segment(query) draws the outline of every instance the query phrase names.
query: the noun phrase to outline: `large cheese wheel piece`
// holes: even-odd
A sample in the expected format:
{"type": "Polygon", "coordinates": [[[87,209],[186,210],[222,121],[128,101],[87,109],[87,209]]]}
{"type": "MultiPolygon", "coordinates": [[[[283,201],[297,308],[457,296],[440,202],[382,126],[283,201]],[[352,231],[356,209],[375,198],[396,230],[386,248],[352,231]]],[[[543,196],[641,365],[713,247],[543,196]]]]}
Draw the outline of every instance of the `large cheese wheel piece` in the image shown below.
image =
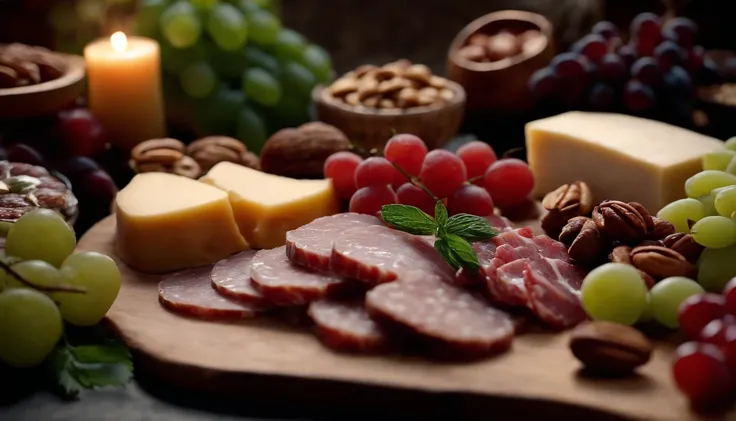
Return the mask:
{"type": "Polygon", "coordinates": [[[653,214],[667,204],[685,196],[684,181],[701,170],[701,157],[704,153],[724,147],[719,140],[664,123],[626,115],[603,113],[569,112],[563,114],[531,122],[526,125],[526,141],[529,165],[535,177],[535,196],[540,198],[561,185],[579,180],[586,182],[591,188],[596,200],[610,199],[639,202],[653,214]]]}
{"type": "Polygon", "coordinates": [[[278,247],[285,244],[286,232],[306,224],[320,217],[334,214],[339,211],[339,202],[329,179],[317,180],[299,180],[265,173],[229,162],[221,162],[214,166],[200,181],[227,191],[241,233],[253,248],[265,249],[278,247]]]}
{"type": "Polygon", "coordinates": [[[234,253],[247,249],[248,245],[239,232],[226,192],[188,178],[164,173],[143,173],[135,176],[131,182],[118,193],[115,204],[117,225],[116,240],[116,250],[121,259],[129,266],[140,271],[150,273],[162,273],[214,263],[234,253]]]}

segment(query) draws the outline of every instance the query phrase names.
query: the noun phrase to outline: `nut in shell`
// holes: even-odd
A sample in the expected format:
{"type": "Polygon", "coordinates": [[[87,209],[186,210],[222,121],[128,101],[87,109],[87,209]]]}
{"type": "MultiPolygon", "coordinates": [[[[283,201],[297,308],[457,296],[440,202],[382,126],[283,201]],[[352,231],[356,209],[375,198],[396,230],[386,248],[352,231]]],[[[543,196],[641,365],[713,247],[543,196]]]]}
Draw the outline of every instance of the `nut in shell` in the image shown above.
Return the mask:
{"type": "Polygon", "coordinates": [[[581,324],[572,331],[569,344],[572,353],[590,372],[605,375],[627,375],[631,373],[637,368],[647,363],[650,359],[654,348],[652,342],[636,329],[628,326],[605,321],[594,321],[581,324]]]}
{"type": "Polygon", "coordinates": [[[226,161],[240,164],[244,163],[247,150],[244,144],[236,139],[225,136],[209,136],[192,142],[187,148],[187,152],[199,165],[205,173],[215,165],[220,162],[226,161]]]}

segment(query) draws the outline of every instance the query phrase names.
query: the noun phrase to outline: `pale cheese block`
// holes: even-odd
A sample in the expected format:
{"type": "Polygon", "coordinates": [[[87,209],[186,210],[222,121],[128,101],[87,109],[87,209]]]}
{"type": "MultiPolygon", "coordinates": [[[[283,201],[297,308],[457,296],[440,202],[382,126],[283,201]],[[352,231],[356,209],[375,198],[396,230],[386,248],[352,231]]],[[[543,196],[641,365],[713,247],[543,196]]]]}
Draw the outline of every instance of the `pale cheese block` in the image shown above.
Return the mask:
{"type": "Polygon", "coordinates": [[[116,252],[127,265],[139,271],[150,273],[162,273],[214,263],[234,253],[247,249],[248,245],[240,233],[226,192],[216,188],[185,177],[163,173],[143,173],[135,176],[129,184],[118,193],[115,203],[115,213],[117,222],[116,241],[116,252]]]}
{"type": "Polygon", "coordinates": [[[285,244],[286,232],[306,224],[319,217],[335,214],[339,211],[339,200],[335,193],[330,179],[314,180],[300,180],[269,174],[228,162],[222,162],[215,165],[200,181],[219,188],[229,193],[229,197],[240,232],[253,248],[274,248],[285,244]]]}
{"type": "Polygon", "coordinates": [[[671,125],[647,119],[611,113],[568,112],[559,115],[531,122],[526,125],[526,143],[529,165],[535,177],[534,197],[540,198],[561,185],[578,180],[586,182],[591,188],[596,200],[616,200],[640,202],[653,214],[670,202],[685,197],[684,184],[687,178],[702,170],[701,156],[707,152],[723,148],[723,143],[719,140],[671,125]]]}

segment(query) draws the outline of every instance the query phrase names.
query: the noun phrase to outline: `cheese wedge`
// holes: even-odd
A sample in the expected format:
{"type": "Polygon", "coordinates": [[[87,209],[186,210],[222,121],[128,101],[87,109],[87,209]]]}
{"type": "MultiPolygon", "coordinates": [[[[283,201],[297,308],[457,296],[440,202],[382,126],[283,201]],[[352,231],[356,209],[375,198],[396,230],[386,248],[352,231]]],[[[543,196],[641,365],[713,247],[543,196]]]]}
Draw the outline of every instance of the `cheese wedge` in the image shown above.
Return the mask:
{"type": "Polygon", "coordinates": [[[284,244],[286,232],[306,224],[319,217],[330,215],[339,212],[339,201],[332,186],[331,180],[299,180],[265,173],[229,162],[220,162],[199,180],[229,193],[229,197],[240,232],[253,248],[274,248],[284,244]]]}
{"type": "Polygon", "coordinates": [[[162,273],[214,263],[234,253],[247,249],[248,245],[239,232],[226,192],[185,177],[163,173],[143,173],[135,176],[131,182],[118,193],[115,203],[115,213],[117,222],[116,241],[116,252],[127,265],[139,271],[150,273],[162,273]]]}
{"type": "Polygon", "coordinates": [[[563,184],[579,180],[586,182],[591,188],[596,200],[612,199],[639,202],[653,214],[670,202],[685,197],[684,184],[685,180],[701,170],[701,156],[707,152],[723,148],[723,143],[716,139],[674,126],[659,122],[625,115],[604,113],[570,112],[531,122],[526,125],[526,143],[529,165],[535,177],[534,195],[539,198],[563,184]]]}

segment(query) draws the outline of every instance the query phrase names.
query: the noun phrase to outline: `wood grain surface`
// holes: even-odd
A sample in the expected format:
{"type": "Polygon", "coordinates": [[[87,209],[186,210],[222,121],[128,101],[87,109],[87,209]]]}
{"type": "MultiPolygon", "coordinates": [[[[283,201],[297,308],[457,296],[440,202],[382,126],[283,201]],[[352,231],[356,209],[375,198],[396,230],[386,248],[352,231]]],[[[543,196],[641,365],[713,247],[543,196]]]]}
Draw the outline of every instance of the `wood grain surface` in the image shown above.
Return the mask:
{"type": "MultiPolygon", "coordinates": [[[[531,414],[531,419],[559,419],[565,411],[551,415],[561,408],[588,414],[565,419],[590,419],[695,420],[701,419],[689,410],[686,401],[676,390],[670,378],[671,344],[659,344],[650,362],[635,377],[603,380],[587,377],[567,348],[568,334],[549,332],[526,333],[516,337],[511,351],[496,357],[472,363],[439,363],[417,357],[397,356],[353,356],[337,354],[322,346],[307,329],[265,317],[236,323],[217,323],[185,318],[167,311],[157,301],[157,277],[138,273],[126,267],[117,259],[123,274],[123,284],[118,298],[108,315],[108,319],[139,358],[137,368],[149,370],[179,386],[230,394],[277,396],[276,402],[286,405],[308,402],[318,404],[341,405],[360,411],[362,405],[373,405],[376,399],[396,399],[401,391],[439,396],[462,396],[487,406],[484,419],[493,414],[494,405],[531,414]]],[[[109,217],[92,228],[80,241],[78,249],[99,251],[114,257],[115,217],[109,217]]],[[[715,418],[736,420],[734,411],[715,418]]]]}

